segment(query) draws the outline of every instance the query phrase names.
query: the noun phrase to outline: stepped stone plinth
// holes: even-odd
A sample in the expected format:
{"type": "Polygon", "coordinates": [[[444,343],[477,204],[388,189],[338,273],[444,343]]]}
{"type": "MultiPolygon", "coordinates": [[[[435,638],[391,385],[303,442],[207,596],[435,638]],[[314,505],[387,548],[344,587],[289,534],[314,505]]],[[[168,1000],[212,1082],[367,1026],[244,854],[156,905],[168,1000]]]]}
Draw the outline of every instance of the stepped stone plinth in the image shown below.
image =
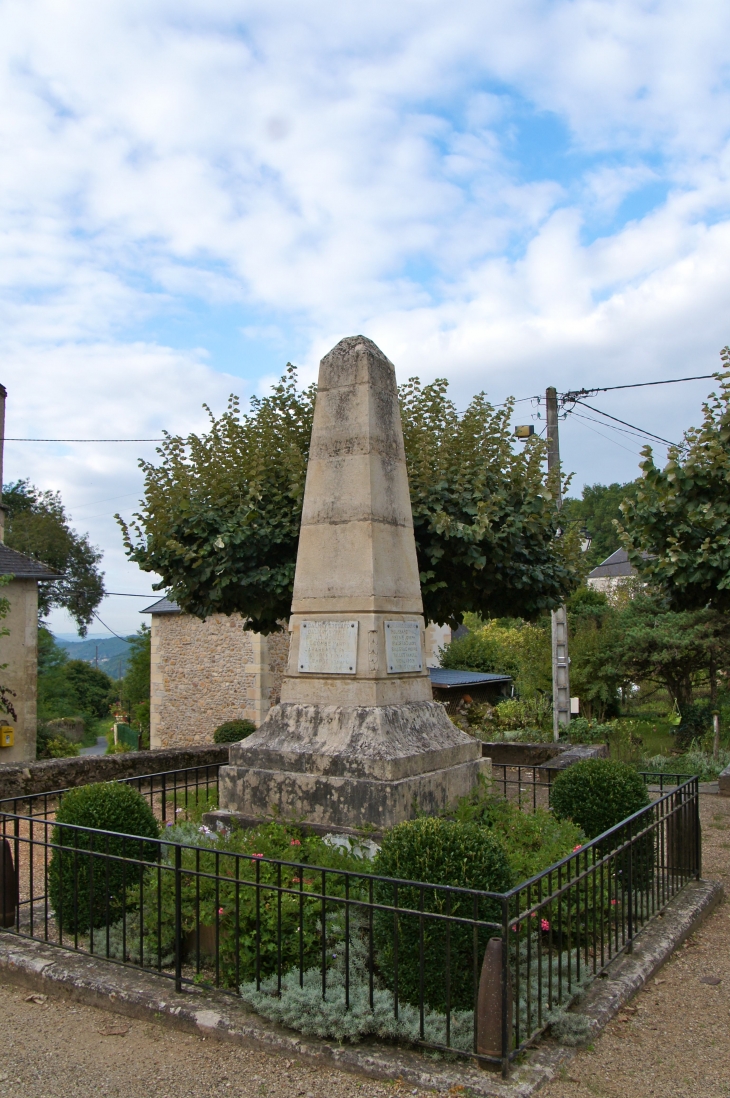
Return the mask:
{"type": "Polygon", "coordinates": [[[452,724],[441,705],[433,701],[425,654],[425,629],[394,366],[371,340],[358,336],[342,340],[321,362],[293,593],[289,663],[279,702],[252,736],[231,747],[230,765],[220,771],[221,809],[248,821],[278,816],[298,819],[323,828],[389,827],[420,812],[435,813],[468,793],[491,764],[481,757],[481,745],[452,724]]]}

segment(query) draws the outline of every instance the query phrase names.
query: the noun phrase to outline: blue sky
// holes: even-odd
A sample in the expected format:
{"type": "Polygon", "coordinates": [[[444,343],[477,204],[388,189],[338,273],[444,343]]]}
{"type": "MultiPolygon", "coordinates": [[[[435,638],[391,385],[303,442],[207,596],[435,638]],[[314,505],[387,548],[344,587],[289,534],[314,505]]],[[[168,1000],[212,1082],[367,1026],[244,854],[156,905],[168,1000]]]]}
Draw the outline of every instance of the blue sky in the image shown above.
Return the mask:
{"type": "MultiPolygon", "coordinates": [[[[381,344],[402,378],[447,376],[459,405],[482,388],[496,401],[563,389],[711,373],[727,341],[730,274],[730,106],[726,57],[730,8],[715,0],[694,7],[666,0],[517,0],[509,5],[469,0],[350,3],[235,0],[75,0],[7,0],[0,13],[0,336],[10,436],[154,438],[163,428],[184,433],[204,427],[203,401],[220,411],[229,393],[262,393],[290,359],[308,383],[322,354],[343,336],[361,331],[381,344]]],[[[142,485],[136,459],[153,455],[153,445],[7,443],[6,474],[60,490],[76,525],[103,549],[109,590],[148,592],[151,580],[126,563],[112,512],[132,513],[142,485]]],[[[635,476],[640,442],[573,416],[562,425],[562,453],[576,485],[635,476]]],[[[672,440],[698,419],[706,382],[601,395],[595,406],[672,440]]],[[[100,615],[117,632],[137,627],[131,600],[108,599],[100,615]]],[[[521,420],[538,412],[528,403],[518,406],[521,420]]],[[[53,626],[65,632],[70,624],[57,614],[53,626]]]]}

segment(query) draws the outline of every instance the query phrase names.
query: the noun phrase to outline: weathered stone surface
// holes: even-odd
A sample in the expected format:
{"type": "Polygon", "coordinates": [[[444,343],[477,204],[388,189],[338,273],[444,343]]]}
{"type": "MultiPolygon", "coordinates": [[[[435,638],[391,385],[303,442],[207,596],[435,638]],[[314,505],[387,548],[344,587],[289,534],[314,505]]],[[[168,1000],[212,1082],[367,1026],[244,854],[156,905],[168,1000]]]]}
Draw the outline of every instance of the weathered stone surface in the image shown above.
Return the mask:
{"type": "Polygon", "coordinates": [[[216,728],[226,720],[247,719],[259,725],[272,705],[277,702],[288,657],[289,635],[284,632],[265,637],[247,630],[242,615],[213,614],[204,620],[179,612],[152,615],[151,674],[151,745],[154,749],[210,745],[216,728]]]}
{"type": "Polygon", "coordinates": [[[249,817],[277,814],[331,827],[391,826],[420,812],[437,812],[467,793],[490,767],[478,743],[455,727],[433,699],[426,660],[424,619],[394,367],[373,342],[358,335],[341,341],[321,362],[293,593],[289,663],[281,688],[281,704],[273,708],[256,733],[234,749],[230,766],[221,770],[221,808],[249,817]],[[333,651],[313,659],[306,629],[320,636],[323,651],[328,630],[353,636],[346,660],[333,651]],[[403,634],[395,644],[386,642],[387,630],[403,634]]]}
{"type": "Polygon", "coordinates": [[[730,766],[728,766],[720,773],[718,781],[718,790],[720,795],[725,796],[730,796],[730,766]]]}
{"type": "Polygon", "coordinates": [[[490,776],[491,761],[481,757],[480,745],[453,726],[438,703],[421,703],[393,706],[332,707],[280,704],[256,733],[231,748],[231,765],[220,769],[221,805],[249,817],[278,817],[302,819],[325,826],[355,828],[370,824],[383,829],[422,812],[437,813],[470,792],[481,775],[490,776]]]}
{"type": "Polygon", "coordinates": [[[0,766],[0,799],[47,792],[102,781],[106,781],[198,766],[221,764],[228,762],[228,745],[210,745],[205,746],[154,751],[130,752],[118,755],[86,756],[44,760],[25,765],[15,764],[0,766]]]}

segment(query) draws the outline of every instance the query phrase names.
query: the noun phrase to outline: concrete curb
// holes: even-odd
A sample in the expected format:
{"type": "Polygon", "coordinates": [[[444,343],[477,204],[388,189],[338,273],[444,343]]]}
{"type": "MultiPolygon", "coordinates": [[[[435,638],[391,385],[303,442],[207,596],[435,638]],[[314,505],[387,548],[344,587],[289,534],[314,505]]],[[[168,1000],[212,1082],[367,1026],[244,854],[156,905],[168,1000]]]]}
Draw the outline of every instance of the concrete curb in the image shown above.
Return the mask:
{"type": "MultiPolygon", "coordinates": [[[[477,1098],[529,1098],[575,1056],[575,1050],[544,1041],[516,1066],[507,1083],[494,1073],[478,1069],[469,1062],[436,1061],[423,1054],[380,1043],[341,1045],[306,1037],[267,1021],[247,1010],[239,1000],[224,994],[194,988],[178,994],[169,979],[64,950],[0,931],[0,974],[6,981],[49,994],[61,996],[135,1018],[167,1024],[177,1029],[293,1057],[301,1057],[332,1067],[445,1092],[455,1086],[464,1087],[477,1098]]],[[[723,888],[718,882],[693,881],[636,940],[633,954],[618,958],[605,979],[598,980],[588,991],[577,1009],[590,1017],[596,1035],[671,955],[672,951],[692,932],[723,898],[723,888]]]]}

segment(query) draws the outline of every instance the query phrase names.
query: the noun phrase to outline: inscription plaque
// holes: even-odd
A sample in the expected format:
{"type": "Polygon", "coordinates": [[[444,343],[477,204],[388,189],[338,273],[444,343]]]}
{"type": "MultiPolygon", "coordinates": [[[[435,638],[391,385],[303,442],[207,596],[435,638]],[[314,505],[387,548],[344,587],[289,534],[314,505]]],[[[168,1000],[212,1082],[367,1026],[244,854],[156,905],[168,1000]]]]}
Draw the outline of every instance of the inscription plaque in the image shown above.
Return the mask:
{"type": "Polygon", "coordinates": [[[299,671],[303,673],[338,674],[355,674],[357,665],[357,653],[358,621],[306,620],[301,623],[299,650],[299,671]]]}
{"type": "Polygon", "coordinates": [[[419,621],[385,621],[386,659],[388,674],[415,672],[421,672],[423,668],[421,644],[421,633],[419,621]]]}

